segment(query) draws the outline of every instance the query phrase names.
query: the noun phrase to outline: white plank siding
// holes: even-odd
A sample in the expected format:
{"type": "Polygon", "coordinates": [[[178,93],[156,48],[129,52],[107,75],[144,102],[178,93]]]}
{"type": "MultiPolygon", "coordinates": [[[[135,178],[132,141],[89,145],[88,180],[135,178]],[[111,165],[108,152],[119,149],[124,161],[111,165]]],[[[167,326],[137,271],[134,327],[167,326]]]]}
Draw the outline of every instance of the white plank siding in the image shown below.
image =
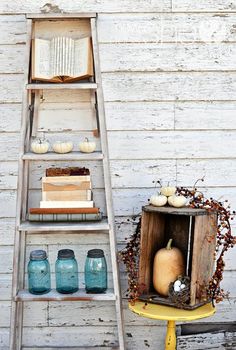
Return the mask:
{"type": "MultiPolygon", "coordinates": [[[[60,0],[45,6],[46,1],[1,0],[0,7],[0,201],[0,350],[8,350],[13,246],[19,147],[19,139],[24,66],[22,58],[25,51],[26,29],[25,12],[35,13],[49,10],[69,12],[98,12],[98,34],[107,124],[114,206],[116,218],[116,233],[119,249],[124,248],[125,240],[136,229],[132,215],[140,213],[142,207],[156,190],[153,182],[161,178],[163,182],[192,187],[197,178],[205,176],[205,181],[199,185],[206,195],[229,200],[232,204],[232,209],[236,207],[236,50],[236,0],[200,0],[196,2],[188,0],[121,0],[90,0],[83,2],[60,0]]],[[[115,323],[115,308],[112,302],[41,303],[25,303],[23,341],[25,346],[94,345],[113,345],[117,337],[115,323]]],[[[93,106],[87,104],[90,98],[89,91],[44,91],[45,102],[41,106],[40,131],[44,131],[51,142],[61,138],[74,140],[76,150],[80,141],[86,136],[92,139],[91,125],[86,118],[93,115],[93,106]],[[83,110],[80,122],[76,111],[77,107],[83,110]],[[48,119],[48,115],[55,106],[56,110],[48,119]],[[69,128],[64,116],[68,114],[69,128]],[[64,102],[57,105],[58,98],[64,102]]],[[[70,247],[75,250],[79,265],[80,287],[84,284],[83,267],[86,251],[98,244],[106,252],[109,269],[108,280],[111,287],[112,281],[107,233],[101,232],[99,236],[83,233],[79,235],[70,233],[27,235],[27,260],[30,249],[45,248],[49,253],[53,272],[57,249],[61,247],[70,247]]],[[[128,310],[126,299],[127,279],[121,264],[121,280],[128,350],[164,349],[165,328],[163,321],[155,321],[139,317],[128,310]]],[[[223,287],[231,292],[230,300],[218,305],[215,316],[200,322],[236,322],[236,306],[236,249],[226,254],[226,269],[223,287]]],[[[33,162],[30,169],[30,205],[39,203],[41,179],[46,168],[57,164],[51,162],[33,162]]],[[[91,170],[96,201],[104,209],[104,184],[102,180],[102,170],[100,161],[80,162],[81,166],[90,166],[91,170]]],[[[74,165],[79,163],[63,161],[62,166],[74,165]]],[[[232,228],[236,235],[236,222],[232,228]]],[[[86,30],[83,20],[80,24],[86,30]]],[[[99,140],[95,139],[99,150],[99,140]]]]}

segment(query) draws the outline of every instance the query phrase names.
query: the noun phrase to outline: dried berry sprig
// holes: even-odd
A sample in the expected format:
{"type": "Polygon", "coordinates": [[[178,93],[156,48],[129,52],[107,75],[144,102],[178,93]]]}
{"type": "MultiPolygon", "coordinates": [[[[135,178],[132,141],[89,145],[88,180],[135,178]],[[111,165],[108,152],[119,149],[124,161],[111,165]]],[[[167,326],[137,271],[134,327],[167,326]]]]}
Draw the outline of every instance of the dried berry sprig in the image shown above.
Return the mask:
{"type": "MultiPolygon", "coordinates": [[[[130,302],[135,302],[139,296],[142,292],[138,282],[139,254],[140,256],[140,243],[141,221],[141,217],[140,217],[136,227],[135,232],[131,236],[128,243],[127,243],[125,248],[121,251],[119,253],[120,260],[124,263],[126,267],[126,271],[128,275],[128,287],[126,296],[127,296],[130,302]]],[[[134,219],[137,217],[133,218],[134,219]]]]}

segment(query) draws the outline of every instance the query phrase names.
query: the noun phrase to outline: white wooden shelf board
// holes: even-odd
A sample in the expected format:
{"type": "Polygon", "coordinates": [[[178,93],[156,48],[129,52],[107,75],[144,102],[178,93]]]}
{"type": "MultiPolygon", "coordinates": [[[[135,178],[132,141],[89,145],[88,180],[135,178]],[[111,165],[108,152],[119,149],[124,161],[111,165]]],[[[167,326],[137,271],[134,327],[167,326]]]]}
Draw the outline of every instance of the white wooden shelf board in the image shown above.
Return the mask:
{"type": "Polygon", "coordinates": [[[87,82],[85,83],[35,83],[27,84],[26,86],[28,90],[39,90],[52,89],[56,90],[61,89],[89,89],[93,90],[97,89],[97,84],[95,83],[91,83],[87,82]]]}
{"type": "MultiPolygon", "coordinates": [[[[24,346],[20,348],[22,349],[20,350],[96,350],[101,349],[101,347],[95,346],[93,347],[89,346],[69,347],[61,347],[55,346],[57,347],[50,346],[46,347],[44,346],[40,347],[24,346]]],[[[119,346],[102,346],[102,349],[107,350],[118,350],[120,349],[119,346]]]]}
{"type": "Polygon", "coordinates": [[[108,231],[109,227],[108,223],[106,219],[101,220],[103,221],[95,222],[76,222],[78,223],[72,222],[33,222],[25,221],[27,222],[22,222],[19,228],[20,231],[24,231],[28,232],[33,233],[39,232],[56,233],[59,231],[87,231],[85,232],[94,231],[108,231]]]}
{"type": "Polygon", "coordinates": [[[66,160],[75,161],[73,160],[83,161],[102,160],[103,156],[102,152],[85,153],[79,152],[72,152],[63,154],[59,154],[54,152],[50,152],[42,154],[37,154],[32,152],[28,152],[24,154],[23,154],[22,158],[23,160],[44,161],[59,161],[66,160]]]}
{"type": "Polygon", "coordinates": [[[116,298],[113,290],[108,290],[104,293],[98,294],[89,294],[83,289],[79,290],[79,291],[72,294],[63,294],[59,293],[54,289],[52,289],[49,293],[38,295],[31,294],[28,290],[23,290],[19,291],[15,298],[16,301],[71,301],[109,301],[116,300],[116,298]]]}
{"type": "Polygon", "coordinates": [[[94,18],[96,17],[96,13],[90,12],[92,13],[50,13],[28,14],[27,13],[26,18],[32,19],[36,19],[40,20],[40,19],[44,20],[49,19],[57,19],[61,21],[61,20],[70,19],[77,18],[75,19],[84,18],[94,18]]]}

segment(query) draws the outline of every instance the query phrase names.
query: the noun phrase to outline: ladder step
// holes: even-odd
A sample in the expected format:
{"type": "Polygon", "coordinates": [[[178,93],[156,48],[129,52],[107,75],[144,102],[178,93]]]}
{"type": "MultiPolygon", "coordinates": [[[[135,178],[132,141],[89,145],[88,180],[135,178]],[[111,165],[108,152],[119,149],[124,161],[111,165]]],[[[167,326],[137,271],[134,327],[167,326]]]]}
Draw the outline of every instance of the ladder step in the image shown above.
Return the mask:
{"type": "Polygon", "coordinates": [[[26,85],[27,90],[41,90],[48,89],[52,90],[65,89],[89,89],[93,90],[97,89],[97,84],[95,83],[57,83],[47,83],[32,83],[26,85]]]}
{"type": "Polygon", "coordinates": [[[109,290],[108,289],[106,293],[98,294],[90,294],[86,293],[86,291],[82,289],[75,293],[71,294],[63,294],[59,293],[54,289],[49,292],[49,293],[41,295],[35,295],[31,294],[28,290],[23,290],[19,291],[17,295],[15,297],[15,301],[32,301],[30,302],[37,301],[115,301],[116,297],[113,290],[109,290]]]}
{"type": "Polygon", "coordinates": [[[26,18],[33,19],[43,19],[41,20],[50,19],[56,19],[60,20],[67,19],[78,18],[76,19],[83,18],[96,18],[96,13],[90,12],[92,13],[50,13],[28,14],[27,13],[26,18]]]}
{"type": "Polygon", "coordinates": [[[47,153],[43,154],[37,154],[32,152],[28,152],[24,154],[23,154],[22,158],[23,160],[44,161],[61,161],[65,160],[76,161],[74,160],[83,161],[102,160],[103,156],[102,152],[85,153],[79,152],[74,152],[62,154],[59,154],[52,152],[47,153]]]}
{"type": "Polygon", "coordinates": [[[73,347],[37,347],[26,347],[24,346],[20,349],[23,350],[118,350],[120,349],[119,346],[101,346],[97,346],[91,347],[92,346],[86,347],[87,346],[73,347]]]}
{"type": "Polygon", "coordinates": [[[18,229],[21,231],[24,231],[32,233],[44,232],[51,233],[56,233],[59,231],[87,231],[85,232],[94,231],[108,231],[109,229],[109,225],[107,220],[103,219],[102,221],[96,222],[80,222],[76,223],[68,222],[44,222],[46,223],[40,222],[31,222],[27,221],[21,223],[18,229]]]}

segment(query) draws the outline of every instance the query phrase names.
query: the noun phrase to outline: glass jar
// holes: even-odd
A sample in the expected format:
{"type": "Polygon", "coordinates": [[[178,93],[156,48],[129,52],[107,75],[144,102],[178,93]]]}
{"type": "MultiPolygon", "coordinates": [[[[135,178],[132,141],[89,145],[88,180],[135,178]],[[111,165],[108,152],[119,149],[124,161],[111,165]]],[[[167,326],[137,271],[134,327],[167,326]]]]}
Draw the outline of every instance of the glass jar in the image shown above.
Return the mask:
{"type": "Polygon", "coordinates": [[[88,251],[86,260],[85,265],[85,284],[86,292],[89,293],[102,293],[106,291],[107,287],[107,266],[106,261],[104,255],[104,251],[100,249],[93,249],[88,251]]]}
{"type": "Polygon", "coordinates": [[[60,293],[66,294],[73,293],[77,291],[78,291],[78,266],[77,262],[75,258],[74,251],[69,249],[63,249],[58,251],[58,256],[55,267],[56,273],[56,290],[60,293]]]}
{"type": "Polygon", "coordinates": [[[29,292],[33,294],[43,294],[47,293],[51,290],[50,267],[47,257],[46,251],[42,250],[35,250],[30,253],[30,260],[28,264],[28,278],[29,292]]]}

